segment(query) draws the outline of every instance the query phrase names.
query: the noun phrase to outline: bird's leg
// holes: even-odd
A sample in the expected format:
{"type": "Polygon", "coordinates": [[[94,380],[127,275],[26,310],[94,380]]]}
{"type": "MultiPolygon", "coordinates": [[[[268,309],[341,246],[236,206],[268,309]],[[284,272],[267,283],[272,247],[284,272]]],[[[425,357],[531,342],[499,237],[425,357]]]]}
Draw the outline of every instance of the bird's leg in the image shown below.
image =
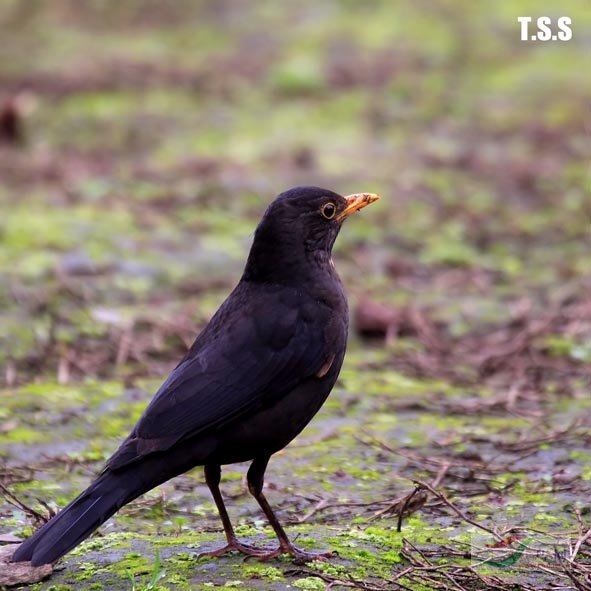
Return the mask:
{"type": "Polygon", "coordinates": [[[257,501],[263,511],[274,531],[279,541],[279,547],[275,550],[268,552],[264,555],[256,556],[261,560],[268,560],[276,557],[282,554],[287,554],[291,555],[296,563],[303,563],[315,560],[323,560],[333,555],[333,552],[309,552],[298,548],[291,542],[272,509],[262,491],[264,482],[264,476],[269,457],[255,459],[248,470],[247,477],[249,491],[257,501]]]}
{"type": "Polygon", "coordinates": [[[249,556],[261,557],[267,554],[268,550],[264,549],[260,549],[243,543],[238,540],[235,533],[223,500],[219,486],[221,478],[221,467],[218,465],[211,464],[204,467],[204,472],[206,481],[216,505],[222,522],[227,542],[225,546],[216,550],[201,553],[198,557],[205,556],[220,556],[233,551],[240,552],[249,556]]]}

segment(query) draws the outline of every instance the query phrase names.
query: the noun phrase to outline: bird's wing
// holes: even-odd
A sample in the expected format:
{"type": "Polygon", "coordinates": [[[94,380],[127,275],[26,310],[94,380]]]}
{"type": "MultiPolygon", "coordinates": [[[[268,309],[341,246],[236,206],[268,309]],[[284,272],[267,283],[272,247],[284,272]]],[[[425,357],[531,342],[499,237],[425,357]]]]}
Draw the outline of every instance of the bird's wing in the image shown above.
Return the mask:
{"type": "Polygon", "coordinates": [[[207,429],[225,424],[243,413],[269,401],[279,399],[305,379],[319,372],[331,353],[327,350],[326,325],[330,322],[331,311],[323,306],[319,309],[313,300],[307,301],[295,292],[260,293],[255,297],[247,297],[237,289],[228,299],[196,341],[187,356],[174,370],[158,391],[128,438],[110,460],[106,467],[114,468],[127,464],[150,453],[166,450],[179,441],[192,437],[207,429]]]}

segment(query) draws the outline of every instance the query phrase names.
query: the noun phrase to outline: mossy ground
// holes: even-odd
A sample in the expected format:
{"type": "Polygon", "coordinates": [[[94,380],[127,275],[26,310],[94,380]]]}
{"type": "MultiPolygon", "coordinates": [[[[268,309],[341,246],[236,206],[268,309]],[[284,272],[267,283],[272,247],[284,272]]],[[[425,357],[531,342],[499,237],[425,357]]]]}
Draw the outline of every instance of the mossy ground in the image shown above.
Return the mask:
{"type": "MultiPolygon", "coordinates": [[[[297,184],[318,184],[346,193],[364,190],[382,193],[384,199],[347,223],[333,254],[356,317],[343,373],[328,403],[301,436],[271,461],[267,477],[268,495],[296,542],[307,548],[336,550],[336,559],[297,568],[287,558],[262,564],[238,558],[198,559],[197,554],[223,543],[221,528],[199,469],[173,480],[122,510],[93,538],[65,557],[51,579],[29,588],[43,591],[130,589],[304,589],[432,589],[453,577],[467,588],[559,589],[572,584],[562,565],[575,541],[589,528],[591,314],[589,309],[591,180],[588,116],[591,87],[588,67],[591,14],[584,0],[563,2],[559,11],[572,17],[575,34],[571,43],[520,43],[517,16],[557,14],[554,2],[341,2],[145,3],[11,2],[0,7],[0,102],[26,91],[21,143],[0,143],[0,364],[0,483],[40,513],[63,506],[86,485],[133,424],[158,385],[237,280],[259,215],[273,194],[297,184]],[[360,312],[377,302],[400,314],[388,339],[365,340],[360,312]],[[432,485],[451,501],[419,491],[398,533],[397,501],[414,490],[417,481],[432,485]]],[[[244,487],[245,465],[226,467],[223,489],[240,534],[255,543],[274,544],[272,533],[244,487]]],[[[0,504],[0,534],[27,535],[34,525],[25,512],[7,502],[0,504]]],[[[591,562],[587,544],[581,544],[577,569],[591,562]]]]}

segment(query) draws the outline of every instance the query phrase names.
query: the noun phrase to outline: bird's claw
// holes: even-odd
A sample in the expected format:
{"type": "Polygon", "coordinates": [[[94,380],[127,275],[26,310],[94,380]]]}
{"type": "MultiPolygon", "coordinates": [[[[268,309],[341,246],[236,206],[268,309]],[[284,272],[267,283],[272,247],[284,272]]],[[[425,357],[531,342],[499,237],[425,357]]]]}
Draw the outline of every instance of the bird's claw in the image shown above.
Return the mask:
{"type": "Polygon", "coordinates": [[[198,559],[204,557],[220,557],[233,552],[237,552],[243,554],[247,557],[253,557],[261,559],[269,553],[269,550],[265,548],[260,548],[234,540],[222,547],[214,550],[203,552],[198,555],[198,559]]]}
{"type": "Polygon", "coordinates": [[[261,554],[256,555],[255,558],[261,561],[270,561],[282,555],[288,555],[292,557],[294,563],[302,565],[306,563],[318,560],[326,560],[335,554],[331,551],[319,552],[311,552],[303,550],[291,544],[289,545],[281,545],[277,548],[273,550],[268,550],[261,554]]]}
{"type": "Polygon", "coordinates": [[[236,540],[229,543],[219,549],[203,552],[198,555],[198,559],[204,557],[220,557],[232,552],[236,552],[246,555],[245,559],[252,558],[265,562],[286,554],[291,556],[295,564],[302,564],[318,560],[326,560],[334,555],[332,551],[318,552],[311,552],[300,549],[293,545],[281,545],[275,549],[262,548],[243,543],[236,540]]]}
{"type": "Polygon", "coordinates": [[[283,547],[280,546],[276,551],[276,556],[283,554],[289,554],[292,558],[294,563],[302,565],[309,562],[326,560],[334,555],[334,552],[330,551],[322,551],[316,552],[303,550],[291,544],[289,546],[283,547]]]}

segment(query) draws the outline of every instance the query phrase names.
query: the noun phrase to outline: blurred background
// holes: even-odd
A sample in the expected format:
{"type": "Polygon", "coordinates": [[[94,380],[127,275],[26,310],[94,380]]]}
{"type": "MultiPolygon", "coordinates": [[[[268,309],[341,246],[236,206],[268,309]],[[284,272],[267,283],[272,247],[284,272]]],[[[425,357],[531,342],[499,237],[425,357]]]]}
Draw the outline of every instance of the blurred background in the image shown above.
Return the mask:
{"type": "Polygon", "coordinates": [[[60,377],[164,371],[155,361],[177,355],[239,277],[256,222],[273,195],[297,184],[316,184],[344,193],[378,191],[385,199],[349,224],[339,239],[336,258],[354,302],[364,295],[396,306],[411,302],[434,306],[433,314],[457,334],[475,323],[506,318],[511,300],[542,303],[591,270],[587,241],[591,208],[590,126],[591,78],[586,75],[590,54],[591,13],[585,0],[557,3],[442,0],[298,3],[175,1],[76,2],[12,1],[0,6],[0,122],[0,305],[1,363],[6,383],[23,383],[42,374],[60,377]],[[567,42],[521,42],[517,16],[543,14],[556,18],[564,13],[573,19],[574,38],[567,42]]]}
{"type": "MultiPolygon", "coordinates": [[[[315,429],[334,428],[335,415],[400,446],[417,446],[421,453],[464,453],[468,444],[484,457],[501,451],[491,441],[523,441],[532,428],[545,442],[570,429],[579,440],[562,442],[560,451],[517,465],[529,493],[545,482],[547,495],[535,502],[556,502],[555,482],[571,474],[578,488],[569,499],[588,493],[589,394],[591,351],[591,267],[589,226],[591,217],[591,13],[588,0],[547,1],[392,0],[300,2],[4,0],[0,6],[0,292],[0,455],[12,468],[3,474],[11,489],[64,503],[112,451],[165,375],[238,280],[260,215],[276,194],[298,184],[318,185],[343,193],[379,192],[383,199],[346,223],[333,255],[349,295],[353,318],[350,351],[336,397],[315,429]],[[570,16],[574,35],[571,41],[521,41],[517,16],[570,16]],[[13,467],[40,460],[34,482],[13,467]],[[63,477],[63,465],[39,457],[67,457],[69,476],[63,477]]],[[[311,448],[309,459],[343,453],[343,465],[359,462],[356,480],[370,482],[374,496],[409,485],[391,472],[434,477],[438,465],[364,449],[357,460],[345,445],[360,446],[350,432],[338,430],[341,447],[311,448]]],[[[27,515],[5,505],[6,528],[21,529],[27,515]]],[[[342,496],[363,500],[363,483],[342,491],[342,496]]],[[[442,484],[465,482],[448,466],[442,484]]],[[[326,466],[306,478],[333,478],[326,466]]],[[[311,507],[301,498],[297,510],[311,507]]]]}

